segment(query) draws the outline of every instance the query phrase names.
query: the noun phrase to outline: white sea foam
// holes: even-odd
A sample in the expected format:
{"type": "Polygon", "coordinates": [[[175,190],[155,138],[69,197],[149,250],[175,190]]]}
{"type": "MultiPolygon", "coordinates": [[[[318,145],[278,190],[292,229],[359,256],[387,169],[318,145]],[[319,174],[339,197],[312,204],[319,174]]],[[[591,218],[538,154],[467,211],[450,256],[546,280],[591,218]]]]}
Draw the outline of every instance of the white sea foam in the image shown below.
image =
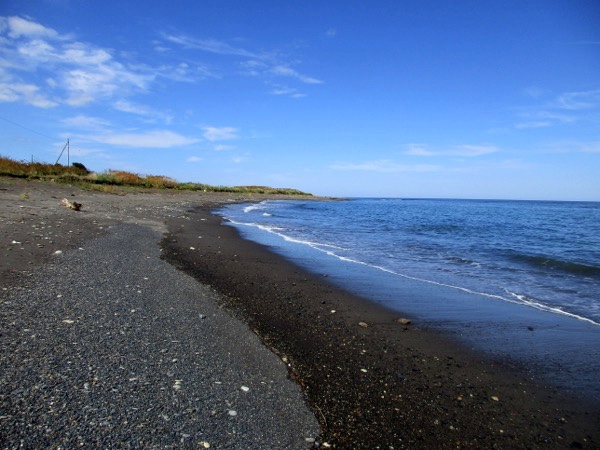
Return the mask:
{"type": "Polygon", "coordinates": [[[252,204],[247,206],[243,208],[243,212],[245,213],[249,213],[256,210],[261,210],[266,208],[267,202],[268,201],[263,201],[263,202],[252,204]]]}
{"type": "Polygon", "coordinates": [[[243,223],[230,220],[232,224],[254,227],[275,234],[287,242],[308,246],[327,255],[338,259],[345,262],[360,265],[381,271],[391,275],[419,282],[456,290],[470,294],[483,297],[526,306],[550,313],[559,314],[579,320],[587,322],[594,325],[600,326],[600,323],[593,320],[561,309],[561,308],[548,306],[522,294],[518,294],[505,290],[512,298],[508,298],[500,295],[477,291],[468,288],[404,274],[376,264],[372,264],[353,258],[337,254],[334,250],[348,250],[348,249],[335,245],[316,242],[294,238],[287,235],[281,232],[287,230],[284,228],[253,223],[243,223]]]}

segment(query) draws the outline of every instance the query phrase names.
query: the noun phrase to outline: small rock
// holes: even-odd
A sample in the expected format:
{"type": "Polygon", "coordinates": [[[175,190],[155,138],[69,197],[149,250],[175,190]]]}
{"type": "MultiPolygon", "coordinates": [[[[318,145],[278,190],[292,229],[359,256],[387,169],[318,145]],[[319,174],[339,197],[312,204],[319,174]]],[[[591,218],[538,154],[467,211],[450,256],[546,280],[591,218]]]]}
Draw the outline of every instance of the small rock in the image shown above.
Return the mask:
{"type": "Polygon", "coordinates": [[[360,371],[364,373],[367,373],[368,372],[367,369],[361,368],[360,371]]]}
{"type": "Polygon", "coordinates": [[[211,447],[210,443],[209,443],[205,441],[204,440],[201,444],[203,448],[209,448],[211,447]]]}
{"type": "Polygon", "coordinates": [[[412,323],[410,319],[402,318],[398,318],[396,322],[399,324],[404,325],[408,325],[412,323]]]}
{"type": "Polygon", "coordinates": [[[495,401],[499,401],[499,397],[495,396],[491,396],[491,400],[495,401]]]}
{"type": "Polygon", "coordinates": [[[241,390],[245,392],[248,392],[250,390],[249,387],[245,386],[241,386],[241,390]]]}
{"type": "Polygon", "coordinates": [[[233,416],[237,416],[237,412],[234,410],[229,410],[228,413],[229,415],[233,417],[233,416]]]}
{"type": "Polygon", "coordinates": [[[66,319],[61,322],[68,324],[73,324],[74,322],[75,321],[70,319],[66,319]]]}
{"type": "Polygon", "coordinates": [[[361,327],[366,328],[368,327],[368,324],[364,322],[360,322],[357,324],[361,327]]]}

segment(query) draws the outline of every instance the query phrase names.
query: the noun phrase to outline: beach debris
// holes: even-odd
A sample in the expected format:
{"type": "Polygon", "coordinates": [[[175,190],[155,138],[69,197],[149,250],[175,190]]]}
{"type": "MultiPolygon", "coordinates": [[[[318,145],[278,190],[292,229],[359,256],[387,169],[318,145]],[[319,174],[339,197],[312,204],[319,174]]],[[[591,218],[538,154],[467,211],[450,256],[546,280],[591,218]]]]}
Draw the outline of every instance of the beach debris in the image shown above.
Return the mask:
{"type": "Polygon", "coordinates": [[[241,390],[245,392],[247,392],[251,389],[249,387],[245,386],[241,386],[241,390]]]}
{"type": "Polygon", "coordinates": [[[65,198],[64,197],[61,203],[66,207],[75,211],[80,211],[82,207],[82,204],[74,201],[71,201],[65,198]]]}
{"type": "Polygon", "coordinates": [[[73,324],[74,322],[75,321],[70,319],[66,319],[61,322],[68,324],[73,324]]]}
{"type": "Polygon", "coordinates": [[[12,244],[21,244],[21,242],[14,240],[12,240],[12,244]]]}
{"type": "Polygon", "coordinates": [[[362,322],[362,321],[358,323],[359,326],[363,328],[367,328],[368,326],[369,325],[365,322],[362,322]]]}
{"type": "Polygon", "coordinates": [[[182,380],[175,380],[175,384],[173,385],[173,389],[176,391],[178,391],[182,389],[181,383],[182,385],[182,380]]]}
{"type": "Polygon", "coordinates": [[[404,318],[400,318],[396,320],[397,323],[403,325],[408,325],[412,323],[413,322],[409,319],[404,318]]]}
{"type": "Polygon", "coordinates": [[[499,397],[495,396],[491,396],[491,400],[496,401],[496,402],[499,401],[499,397]]]}
{"type": "Polygon", "coordinates": [[[203,448],[210,448],[211,446],[209,442],[205,441],[204,441],[200,443],[203,448]]]}
{"type": "Polygon", "coordinates": [[[228,410],[228,414],[233,417],[237,416],[237,411],[233,410],[228,410]]]}
{"type": "Polygon", "coordinates": [[[367,369],[361,368],[360,371],[364,373],[366,373],[369,371],[367,369]]]}
{"type": "Polygon", "coordinates": [[[61,250],[57,250],[52,254],[56,255],[60,255],[64,252],[61,250]]]}
{"type": "Polygon", "coordinates": [[[336,310],[331,310],[332,315],[333,314],[336,313],[336,310]]]}

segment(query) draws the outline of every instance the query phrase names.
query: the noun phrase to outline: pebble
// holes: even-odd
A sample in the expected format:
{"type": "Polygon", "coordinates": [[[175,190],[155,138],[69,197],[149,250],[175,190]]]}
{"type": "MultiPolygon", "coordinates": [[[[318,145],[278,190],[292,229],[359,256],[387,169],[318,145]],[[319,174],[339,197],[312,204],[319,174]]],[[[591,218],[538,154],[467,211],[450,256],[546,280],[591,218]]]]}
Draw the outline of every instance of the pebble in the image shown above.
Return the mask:
{"type": "Polygon", "coordinates": [[[361,327],[366,328],[368,327],[368,324],[365,322],[360,322],[357,324],[361,327]]]}
{"type": "Polygon", "coordinates": [[[241,390],[245,392],[247,392],[251,389],[249,387],[245,386],[241,386],[241,390]]]}
{"type": "Polygon", "coordinates": [[[499,401],[499,398],[496,396],[491,396],[491,399],[494,401],[499,401]]]}
{"type": "Polygon", "coordinates": [[[396,322],[402,325],[407,325],[411,324],[411,320],[410,319],[402,318],[398,318],[396,322]]]}
{"type": "Polygon", "coordinates": [[[228,413],[229,415],[233,417],[236,416],[237,416],[237,411],[233,410],[229,410],[228,413]]]}

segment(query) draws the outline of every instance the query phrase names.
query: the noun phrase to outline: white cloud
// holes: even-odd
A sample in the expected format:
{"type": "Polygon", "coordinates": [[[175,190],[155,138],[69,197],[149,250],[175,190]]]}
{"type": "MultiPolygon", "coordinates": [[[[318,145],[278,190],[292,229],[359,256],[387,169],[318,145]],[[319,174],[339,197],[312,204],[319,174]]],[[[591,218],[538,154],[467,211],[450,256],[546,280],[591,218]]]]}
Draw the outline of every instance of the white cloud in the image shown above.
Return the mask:
{"type": "Polygon", "coordinates": [[[92,130],[100,130],[105,129],[110,126],[109,122],[100,118],[83,115],[79,115],[62,120],[63,124],[69,127],[92,130]]]}
{"type": "Polygon", "coordinates": [[[20,83],[0,83],[0,103],[16,102],[20,101],[40,108],[49,108],[59,105],[56,101],[49,99],[39,92],[40,90],[38,87],[32,84],[20,83]]]}
{"type": "Polygon", "coordinates": [[[557,98],[556,105],[558,108],[570,110],[580,110],[596,108],[600,106],[600,90],[596,90],[564,93],[557,98]]]}
{"type": "Polygon", "coordinates": [[[324,82],[322,81],[302,74],[291,68],[284,65],[277,65],[272,68],[271,71],[274,74],[280,76],[291,77],[299,80],[304,83],[309,84],[320,84],[324,82]]]}
{"type": "Polygon", "coordinates": [[[358,163],[337,163],[330,166],[333,170],[354,171],[363,171],[372,172],[391,173],[414,172],[436,172],[442,170],[441,166],[437,165],[417,164],[413,165],[399,164],[389,160],[375,160],[358,163]]]}
{"type": "MultiPolygon", "coordinates": [[[[267,81],[275,76],[292,78],[306,84],[323,84],[322,80],[303,74],[296,70],[290,67],[289,62],[281,60],[280,52],[275,51],[271,52],[258,52],[235,46],[219,40],[213,39],[200,39],[180,34],[171,34],[163,33],[162,37],[166,41],[180,46],[186,49],[197,50],[226,56],[250,58],[239,63],[242,75],[257,77],[264,77],[267,81]]],[[[304,95],[300,94],[291,97],[299,97],[304,95]]]]}
{"type": "Polygon", "coordinates": [[[38,23],[18,17],[2,17],[0,21],[0,39],[3,44],[0,48],[0,64],[3,68],[1,81],[17,87],[12,90],[23,90],[24,86],[32,86],[36,89],[27,88],[31,95],[7,95],[6,87],[0,101],[22,101],[38,107],[45,108],[58,105],[58,100],[49,100],[50,96],[72,106],[82,106],[102,99],[125,94],[131,91],[145,91],[156,76],[154,71],[147,68],[128,66],[116,60],[108,50],[85,43],[76,41],[68,35],[62,35],[38,23]]]}
{"type": "Polygon", "coordinates": [[[55,30],[43,26],[37,23],[20,17],[13,16],[11,17],[2,17],[0,19],[8,29],[8,35],[12,38],[19,38],[24,36],[31,37],[39,37],[58,38],[58,34],[55,30]]]}
{"type": "Polygon", "coordinates": [[[218,127],[206,126],[202,128],[204,132],[203,135],[206,139],[212,142],[214,141],[229,140],[238,139],[237,129],[233,127],[218,127]]]}
{"type": "Polygon", "coordinates": [[[186,159],[187,162],[195,163],[203,161],[203,158],[196,156],[191,156],[186,159]]]}
{"type": "MultiPolygon", "coordinates": [[[[545,128],[579,122],[583,119],[594,120],[590,114],[595,114],[600,107],[600,89],[595,90],[566,92],[556,96],[551,100],[547,100],[542,104],[530,107],[526,110],[518,113],[520,120],[513,126],[518,129],[526,129],[545,128]]],[[[541,92],[539,95],[529,95],[534,98],[542,97],[541,92]]]]}
{"type": "Polygon", "coordinates": [[[235,148],[234,146],[219,144],[218,144],[213,147],[215,151],[224,151],[231,150],[235,148]]]}
{"type": "Polygon", "coordinates": [[[154,109],[144,105],[138,104],[125,100],[119,100],[114,103],[113,106],[117,110],[137,115],[151,119],[159,119],[169,123],[172,121],[172,117],[168,114],[163,113],[154,109]]]}
{"type": "Polygon", "coordinates": [[[109,133],[87,137],[87,139],[104,144],[128,147],[141,148],[168,148],[179,147],[194,144],[200,140],[186,137],[168,130],[157,130],[141,133],[109,133]]]}
{"type": "Polygon", "coordinates": [[[495,146],[487,145],[465,145],[454,146],[447,154],[455,156],[474,157],[485,155],[498,152],[498,150],[495,146]]]}
{"type": "Polygon", "coordinates": [[[436,153],[432,151],[427,149],[426,146],[414,144],[410,144],[408,150],[405,151],[404,154],[412,156],[422,156],[427,157],[434,156],[437,154],[436,153]]]}
{"type": "Polygon", "coordinates": [[[306,96],[306,94],[300,93],[297,89],[293,88],[285,87],[277,87],[271,90],[272,95],[284,96],[288,96],[294,98],[301,98],[306,96]]]}
{"type": "Polygon", "coordinates": [[[188,49],[193,49],[224,55],[231,55],[255,58],[260,56],[259,55],[241,48],[232,46],[222,41],[214,39],[199,39],[183,35],[163,34],[163,37],[166,41],[177,44],[188,49]]]}
{"type": "Polygon", "coordinates": [[[585,153],[600,153],[600,141],[596,141],[598,142],[592,142],[586,143],[581,145],[581,151],[585,153]]]}
{"type": "Polygon", "coordinates": [[[411,156],[434,157],[434,156],[451,157],[476,157],[495,153],[499,151],[497,147],[490,145],[477,145],[465,144],[453,146],[446,149],[434,150],[429,150],[426,145],[410,144],[409,147],[403,154],[411,156]]]}

